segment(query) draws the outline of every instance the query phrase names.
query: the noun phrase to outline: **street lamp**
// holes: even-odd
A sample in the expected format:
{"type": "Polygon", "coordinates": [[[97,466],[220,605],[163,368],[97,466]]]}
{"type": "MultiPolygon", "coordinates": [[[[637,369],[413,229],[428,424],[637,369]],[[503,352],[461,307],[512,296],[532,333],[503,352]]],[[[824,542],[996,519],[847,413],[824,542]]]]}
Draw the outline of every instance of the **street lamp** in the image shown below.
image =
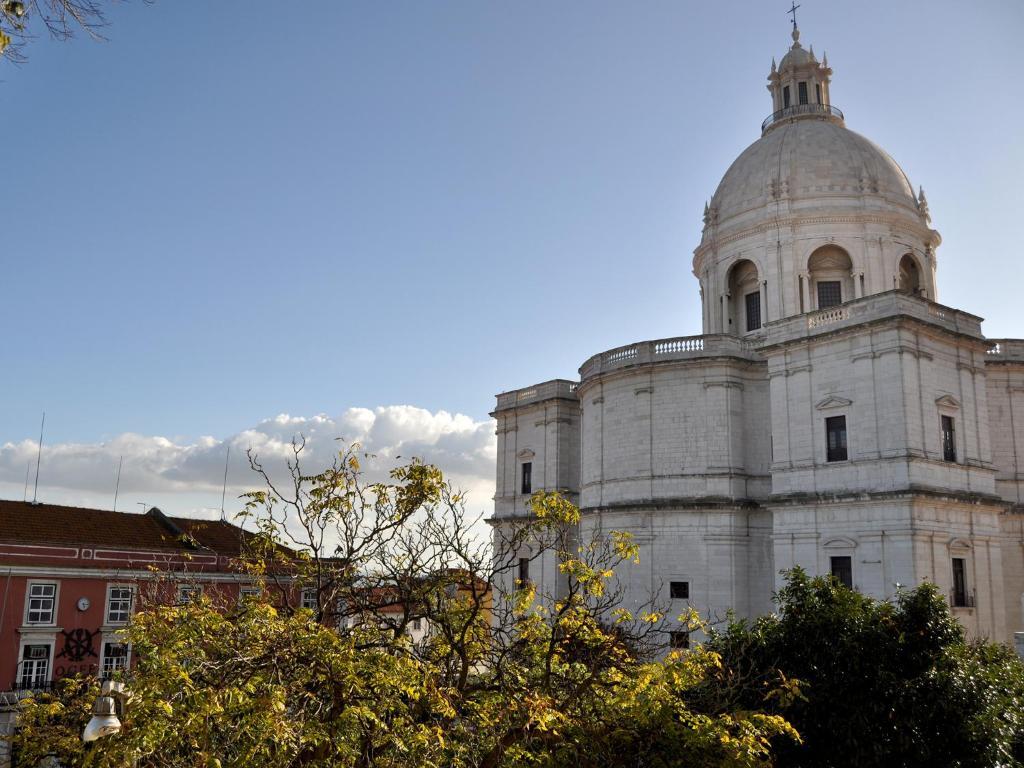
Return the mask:
{"type": "Polygon", "coordinates": [[[101,693],[96,699],[92,708],[92,717],[82,733],[83,742],[92,742],[102,737],[119,732],[122,726],[119,716],[124,716],[124,707],[128,697],[123,683],[110,680],[106,680],[102,682],[101,693]]]}

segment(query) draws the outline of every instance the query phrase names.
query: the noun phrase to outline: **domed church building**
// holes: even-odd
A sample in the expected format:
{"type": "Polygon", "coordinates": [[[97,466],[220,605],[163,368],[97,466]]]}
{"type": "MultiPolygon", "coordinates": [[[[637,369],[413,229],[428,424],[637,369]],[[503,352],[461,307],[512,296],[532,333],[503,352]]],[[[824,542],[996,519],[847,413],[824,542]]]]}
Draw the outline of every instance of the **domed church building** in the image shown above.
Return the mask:
{"type": "MultiPolygon", "coordinates": [[[[581,365],[578,381],[552,380],[496,396],[498,451],[493,529],[496,539],[528,511],[529,495],[538,490],[561,491],[582,508],[581,540],[597,529],[629,531],[640,546],[640,564],[623,564],[617,571],[628,603],[639,605],[658,593],[675,617],[691,605],[703,614],[753,616],[770,611],[782,570],[799,565],[813,575],[830,573],[867,596],[892,599],[900,585],[938,584],[969,634],[1007,641],[1024,628],[1024,340],[985,338],[979,316],[940,304],[936,278],[940,234],[933,229],[925,196],[883,149],[847,127],[843,113],[832,103],[830,64],[802,46],[794,23],[792,46],[767,76],[772,110],[757,139],[734,160],[705,208],[703,230],[692,260],[703,303],[702,335],[639,342],[596,354],[581,365]]],[[[560,577],[553,554],[523,548],[518,576],[557,594],[560,577]]],[[[665,640],[680,645],[689,641],[680,627],[665,640]]]]}

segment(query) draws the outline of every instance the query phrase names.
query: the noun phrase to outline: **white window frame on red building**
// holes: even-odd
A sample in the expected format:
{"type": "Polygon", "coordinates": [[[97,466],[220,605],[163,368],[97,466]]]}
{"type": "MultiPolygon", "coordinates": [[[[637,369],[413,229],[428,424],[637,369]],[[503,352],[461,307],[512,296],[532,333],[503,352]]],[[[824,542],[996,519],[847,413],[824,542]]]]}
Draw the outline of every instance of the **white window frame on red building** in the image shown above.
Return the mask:
{"type": "Polygon", "coordinates": [[[48,686],[53,680],[55,648],[56,642],[53,635],[40,636],[34,637],[30,636],[22,638],[19,644],[16,666],[15,682],[19,687],[29,689],[48,686]],[[24,657],[26,648],[31,646],[47,646],[49,650],[46,662],[46,672],[42,679],[34,679],[27,685],[23,682],[26,659],[24,657]]]}
{"type": "Polygon", "coordinates": [[[115,636],[108,639],[105,636],[102,642],[99,667],[99,675],[100,679],[106,679],[110,677],[112,673],[121,670],[127,670],[131,662],[131,648],[130,644],[115,636]],[[108,657],[108,646],[120,646],[124,648],[125,652],[124,657],[108,657]],[[124,661],[116,666],[112,666],[108,671],[107,666],[108,658],[120,658],[124,661]]]}
{"type": "Polygon", "coordinates": [[[185,605],[199,600],[203,594],[203,586],[199,584],[178,584],[176,594],[176,603],[179,605],[185,605]]]}
{"type": "Polygon", "coordinates": [[[60,581],[53,579],[31,579],[26,582],[23,624],[27,627],[56,627],[60,593],[60,581]],[[33,599],[52,599],[52,604],[49,621],[30,621],[30,616],[32,612],[31,603],[33,599]],[[34,598],[31,593],[34,586],[50,586],[54,587],[52,598],[34,598]]]}
{"type": "MultiPolygon", "coordinates": [[[[108,583],[106,593],[106,600],[104,610],[104,621],[105,625],[114,626],[124,625],[128,623],[135,607],[136,590],[134,585],[122,583],[108,583]],[[114,600],[113,595],[113,590],[128,590],[129,594],[127,611],[124,619],[111,619],[111,611],[114,600]]],[[[118,597],[118,603],[123,602],[124,597],[118,597]]],[[[119,609],[118,613],[123,613],[119,609]]]]}

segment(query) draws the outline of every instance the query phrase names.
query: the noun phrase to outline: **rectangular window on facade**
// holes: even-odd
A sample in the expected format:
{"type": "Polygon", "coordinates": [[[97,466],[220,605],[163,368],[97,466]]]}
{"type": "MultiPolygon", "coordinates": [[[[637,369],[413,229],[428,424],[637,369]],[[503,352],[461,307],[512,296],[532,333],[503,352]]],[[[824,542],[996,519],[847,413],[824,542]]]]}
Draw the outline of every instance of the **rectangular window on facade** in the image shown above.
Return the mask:
{"type": "Polygon", "coordinates": [[[816,99],[816,103],[822,104],[821,86],[819,82],[815,84],[816,99]]]}
{"type": "Polygon", "coordinates": [[[239,602],[245,602],[258,599],[262,591],[257,587],[241,587],[239,593],[239,602]]]}
{"type": "Polygon", "coordinates": [[[689,583],[686,581],[670,581],[670,599],[689,599],[689,583]]]}
{"type": "Polygon", "coordinates": [[[411,621],[412,630],[419,631],[422,626],[422,618],[416,618],[411,621]]]}
{"type": "Polygon", "coordinates": [[[124,670],[128,667],[129,652],[128,645],[123,643],[114,643],[108,642],[103,644],[103,652],[100,673],[101,679],[107,679],[113,676],[113,673],[119,670],[124,670]]]}
{"type": "Polygon", "coordinates": [[[807,82],[798,82],[798,92],[799,104],[803,105],[808,103],[808,97],[807,82]]]}
{"type": "Polygon", "coordinates": [[[948,462],[957,462],[956,447],[955,424],[953,417],[943,415],[941,419],[942,443],[944,460],[948,462]]]}
{"type": "Polygon", "coordinates": [[[746,321],[746,329],[748,332],[761,328],[761,311],[760,292],[756,291],[745,295],[746,321]]]}
{"type": "Polygon", "coordinates": [[[966,562],[964,558],[952,558],[953,583],[952,598],[952,605],[956,607],[968,607],[968,593],[966,579],[966,562]]]}
{"type": "Polygon", "coordinates": [[[788,108],[791,102],[790,97],[790,87],[786,85],[783,89],[783,107],[788,108]]]}
{"type": "Polygon", "coordinates": [[[128,622],[131,614],[133,602],[133,587],[112,585],[108,587],[106,613],[106,624],[124,624],[128,622]]]}
{"type": "Polygon", "coordinates": [[[848,556],[834,556],[830,558],[830,568],[832,576],[836,578],[839,582],[849,589],[853,589],[852,557],[848,556]]]}
{"type": "Polygon", "coordinates": [[[197,601],[202,596],[202,587],[199,585],[179,585],[177,588],[177,604],[182,605],[197,601]]]}
{"type": "Polygon", "coordinates": [[[840,281],[817,281],[818,309],[824,309],[842,304],[842,287],[840,281]]]}
{"type": "Polygon", "coordinates": [[[530,583],[529,571],[530,559],[525,557],[519,558],[518,565],[518,580],[520,588],[530,583]]]}
{"type": "Polygon", "coordinates": [[[26,624],[36,624],[51,625],[55,623],[56,592],[57,587],[55,583],[30,583],[28,587],[26,618],[26,624]]]}
{"type": "Polygon", "coordinates": [[[838,461],[844,461],[848,459],[846,416],[836,416],[826,418],[827,461],[831,462],[838,461]]]}
{"type": "Polygon", "coordinates": [[[686,631],[670,631],[670,647],[673,649],[688,649],[690,646],[690,633],[686,631]]]}
{"type": "Polygon", "coordinates": [[[24,646],[18,679],[19,686],[24,689],[31,689],[41,687],[49,681],[50,646],[46,644],[34,644],[24,646]]]}
{"type": "Polygon", "coordinates": [[[307,588],[302,590],[301,597],[301,607],[308,610],[317,611],[319,607],[318,594],[316,588],[307,588]]]}
{"type": "Polygon", "coordinates": [[[522,464],[521,475],[521,494],[528,495],[532,493],[532,462],[525,462],[522,464]]]}

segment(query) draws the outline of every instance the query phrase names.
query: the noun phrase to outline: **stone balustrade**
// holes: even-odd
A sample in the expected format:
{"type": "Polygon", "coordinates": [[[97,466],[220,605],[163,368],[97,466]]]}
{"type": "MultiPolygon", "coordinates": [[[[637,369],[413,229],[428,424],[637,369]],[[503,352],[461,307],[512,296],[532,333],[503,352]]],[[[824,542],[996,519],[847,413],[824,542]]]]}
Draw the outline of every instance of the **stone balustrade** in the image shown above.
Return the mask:
{"type": "Polygon", "coordinates": [[[957,333],[983,338],[980,317],[932,302],[917,296],[894,290],[878,294],[874,294],[847,302],[841,305],[805,314],[769,322],[765,327],[766,343],[773,344],[811,335],[830,332],[846,327],[879,320],[896,315],[910,316],[957,333]]]}
{"type": "Polygon", "coordinates": [[[989,359],[995,362],[1009,361],[1018,362],[1024,362],[1024,339],[988,339],[994,345],[988,352],[989,359]]]}
{"type": "Polygon", "coordinates": [[[581,381],[596,375],[631,366],[697,358],[727,356],[751,359],[760,359],[755,350],[758,340],[727,335],[700,335],[639,342],[606,351],[590,358],[580,367],[581,381]]]}
{"type": "Polygon", "coordinates": [[[546,400],[557,398],[576,399],[575,393],[578,383],[569,380],[555,379],[528,387],[502,393],[497,396],[496,410],[503,410],[546,400]]]}
{"type": "Polygon", "coordinates": [[[819,311],[808,316],[808,328],[812,329],[823,326],[830,325],[845,320],[849,319],[849,313],[846,308],[840,306],[819,311]]]}
{"type": "MultiPolygon", "coordinates": [[[[835,307],[771,322],[760,332],[743,337],[721,334],[688,336],[638,342],[608,350],[591,357],[580,368],[581,381],[609,372],[634,366],[709,357],[737,357],[750,360],[764,360],[759,348],[792,339],[831,331],[896,315],[907,315],[952,331],[982,338],[981,318],[897,290],[860,298],[835,307]]],[[[556,398],[576,399],[577,382],[556,379],[528,387],[498,394],[496,410],[503,410],[556,398]]],[[[1024,340],[1016,339],[992,340],[994,346],[988,355],[993,362],[1005,360],[1024,361],[1024,340]]]]}

